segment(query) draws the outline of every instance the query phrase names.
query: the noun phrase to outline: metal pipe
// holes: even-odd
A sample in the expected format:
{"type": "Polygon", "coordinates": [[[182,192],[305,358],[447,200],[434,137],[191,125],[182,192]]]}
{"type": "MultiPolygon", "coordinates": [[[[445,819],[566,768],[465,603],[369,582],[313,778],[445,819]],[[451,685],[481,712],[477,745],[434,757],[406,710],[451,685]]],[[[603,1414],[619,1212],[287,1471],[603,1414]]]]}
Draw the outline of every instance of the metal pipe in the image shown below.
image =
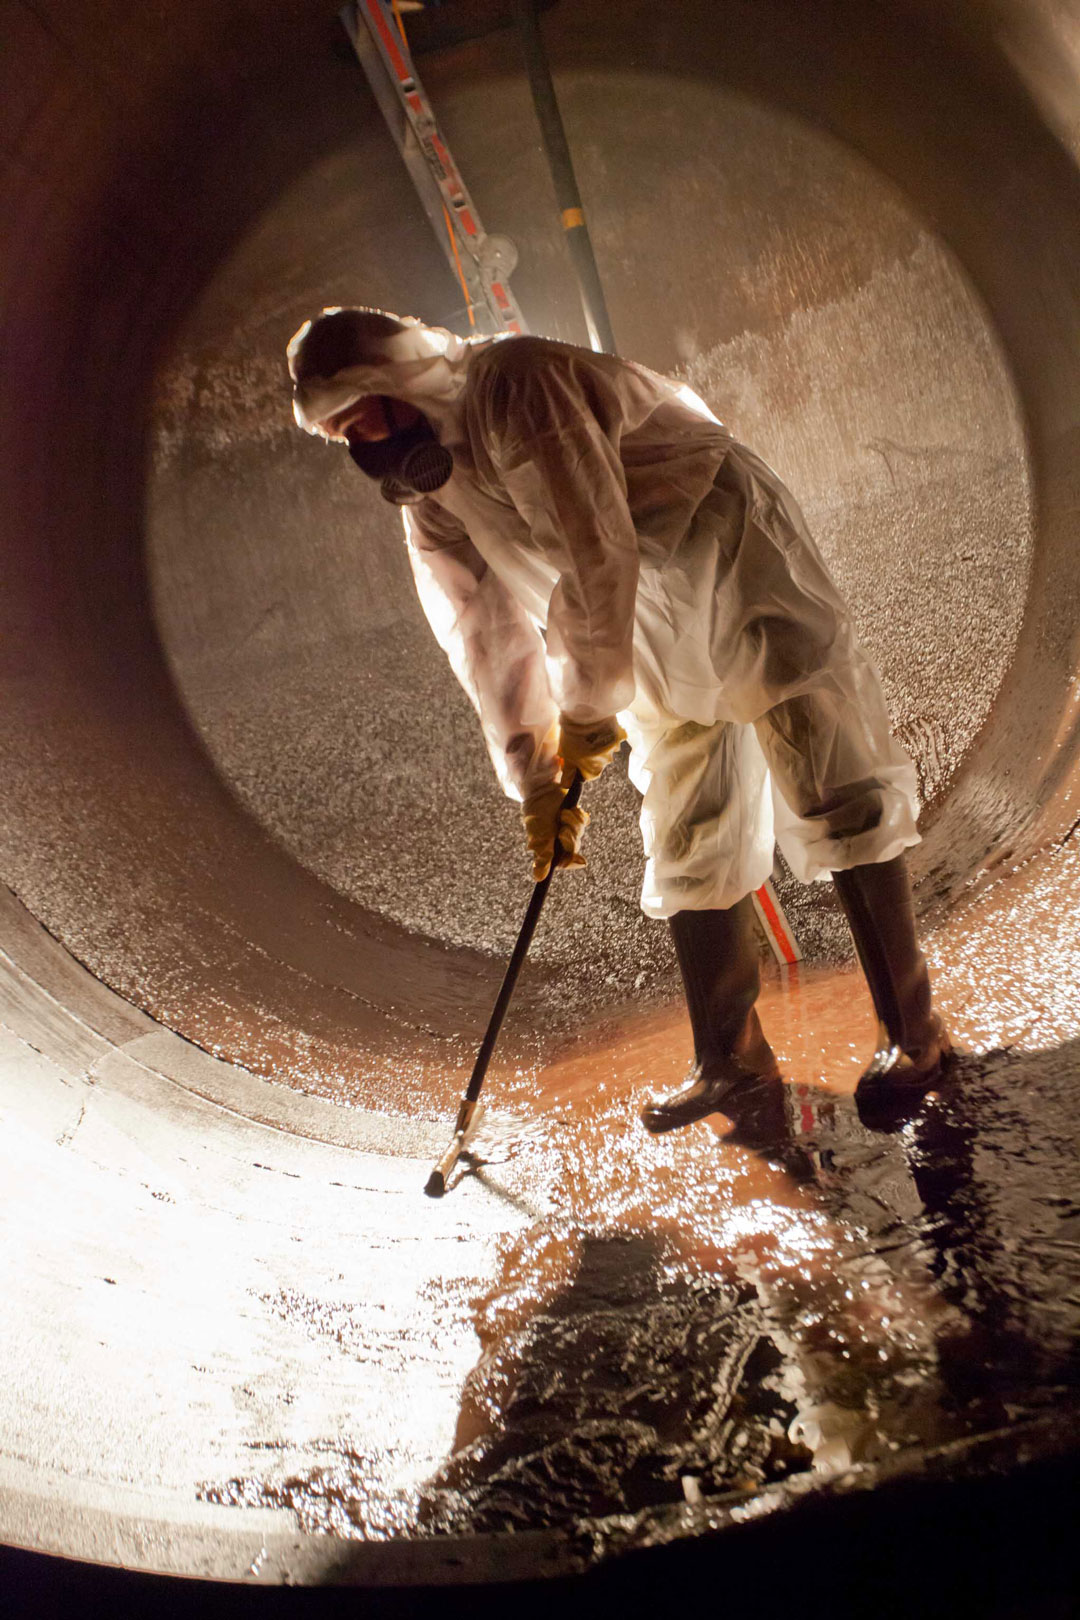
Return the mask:
{"type": "Polygon", "coordinates": [[[615,352],[614,338],[562,120],[541,35],[535,0],[513,0],[513,9],[527,69],[533,100],[566,236],[577,279],[591,346],[597,352],[615,352]]]}

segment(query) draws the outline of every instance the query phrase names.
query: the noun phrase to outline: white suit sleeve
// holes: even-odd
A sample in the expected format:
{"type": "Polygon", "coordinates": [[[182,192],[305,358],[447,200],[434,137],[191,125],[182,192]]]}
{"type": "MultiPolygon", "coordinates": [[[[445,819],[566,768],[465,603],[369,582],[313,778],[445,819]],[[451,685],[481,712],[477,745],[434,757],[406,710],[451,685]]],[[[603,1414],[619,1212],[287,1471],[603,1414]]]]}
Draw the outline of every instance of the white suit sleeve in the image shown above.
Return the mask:
{"type": "Polygon", "coordinates": [[[407,548],[421,605],[438,641],[479,717],[486,745],[500,783],[508,796],[519,800],[556,778],[557,715],[546,679],[543,642],[537,626],[479,554],[464,528],[446,511],[430,500],[404,510],[407,548]]]}
{"type": "Polygon", "coordinates": [[[577,721],[601,719],[628,707],[634,696],[633,643],[639,552],[619,450],[622,413],[613,389],[604,374],[571,356],[542,354],[525,339],[494,353],[491,370],[478,394],[476,424],[496,475],[540,549],[560,574],[548,606],[547,660],[550,691],[560,711],[577,721]]]}

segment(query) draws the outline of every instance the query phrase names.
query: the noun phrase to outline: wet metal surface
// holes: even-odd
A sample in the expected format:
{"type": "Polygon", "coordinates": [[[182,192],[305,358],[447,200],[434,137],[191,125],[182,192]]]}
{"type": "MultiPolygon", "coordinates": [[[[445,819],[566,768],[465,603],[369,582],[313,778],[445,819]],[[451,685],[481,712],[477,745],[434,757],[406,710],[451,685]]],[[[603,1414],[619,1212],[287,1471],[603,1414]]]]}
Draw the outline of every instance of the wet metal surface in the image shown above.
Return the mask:
{"type": "Polygon", "coordinates": [[[973,1039],[983,1049],[1048,1050],[1078,1034],[1080,970],[1080,841],[1075,835],[1012,874],[1004,874],[980,893],[964,898],[933,935],[929,955],[941,986],[959,1021],[970,1024],[973,1039]]]}
{"type": "MultiPolygon", "coordinates": [[[[813,1471],[826,1474],[1008,1428],[1075,1402],[1080,1236],[1072,1051],[965,1061],[954,1083],[893,1135],[862,1126],[849,1093],[873,1025],[855,977],[803,972],[802,981],[768,984],[761,1009],[789,1074],[783,1132],[762,1152],[723,1142],[729,1124],[719,1119],[657,1142],[645,1136],[635,1116],[650,1088],[676,1081],[687,1034],[682,1018],[653,1017],[517,1086],[507,1082],[449,1201],[417,1213],[429,1242],[456,1228],[457,1198],[516,1217],[488,1248],[486,1277],[448,1275],[419,1289],[410,1327],[392,1297],[323,1300],[300,1288],[260,1293],[259,1304],[290,1332],[369,1367],[371,1377],[422,1389],[430,1356],[466,1372],[450,1437],[446,1395],[420,1418],[421,1427],[440,1411],[447,1460],[436,1465],[405,1424],[372,1451],[342,1436],[324,1436],[315,1466],[296,1468],[296,1445],[275,1440],[244,1473],[199,1484],[207,1501],[289,1509],[305,1529],[366,1537],[472,1533],[559,1526],[760,1488],[813,1471]]],[[[400,1258],[410,1239],[406,1229],[387,1237],[400,1258]]]]}
{"type": "MultiPolygon", "coordinates": [[[[771,1512],[810,1489],[936,1455],[946,1475],[1050,1444],[1039,1423],[1067,1431],[1076,1410],[1080,1234],[1074,1092],[1078,1036],[997,1051],[1009,983],[992,955],[994,993],[968,1006],[941,932],[930,939],[944,1011],[971,1050],[950,1085],[888,1134],[864,1126],[850,1094],[873,1035],[871,1009],[857,974],[809,969],[767,976],[760,1011],[788,1076],[767,1142],[732,1142],[720,1117],[657,1141],[636,1119],[646,1096],[682,1078],[690,1035],[681,1011],[647,1011],[587,1027],[556,1062],[495,1068],[474,1155],[441,1202],[425,1199],[421,1187],[448,1134],[451,1109],[362,1115],[232,1072],[124,1010],[14,912],[19,961],[6,966],[3,993],[3,1358],[19,1371],[0,1406],[0,1456],[9,1526],[51,1523],[37,1493],[65,1502],[81,1527],[92,1503],[156,1516],[176,1531],[155,1555],[126,1542],[126,1560],[191,1569],[190,1535],[210,1537],[207,1569],[274,1579],[301,1567],[281,1547],[296,1532],[398,1548],[529,1529],[565,1536],[564,1555],[587,1560],[730,1521],[757,1499],[771,1512]],[[45,978],[83,1009],[75,1019],[39,986],[45,978]]],[[[1032,870],[990,889],[965,914],[969,947],[993,937],[1012,885],[1039,882],[1032,870]]]]}
{"type": "Polygon", "coordinates": [[[870,1033],[870,1013],[854,975],[770,979],[761,1007],[790,1075],[790,1143],[765,1157],[718,1141],[719,1121],[658,1143],[644,1136],[635,1114],[648,1090],[679,1079],[689,1035],[681,1016],[649,1014],[621,1028],[597,1028],[546,1070],[491,1075],[492,1114],[477,1144],[489,1160],[434,1205],[420,1191],[448,1123],[351,1114],[256,1081],[244,1081],[125,1011],[13,913],[23,966],[6,969],[2,1022],[8,1026],[3,1067],[6,1364],[20,1368],[3,1409],[5,1485],[12,1503],[48,1483],[53,1498],[154,1504],[179,1526],[230,1502],[268,1533],[291,1524],[338,1535],[426,1537],[640,1510],[801,1477],[816,1463],[836,1467],[1011,1425],[1072,1394],[1076,1250],[1068,1098],[1072,1050],[971,1064],[961,1091],[895,1137],[873,1136],[858,1123],[848,1093],[870,1033]],[[45,977],[83,1011],[74,1019],[36,984],[45,977]]]}

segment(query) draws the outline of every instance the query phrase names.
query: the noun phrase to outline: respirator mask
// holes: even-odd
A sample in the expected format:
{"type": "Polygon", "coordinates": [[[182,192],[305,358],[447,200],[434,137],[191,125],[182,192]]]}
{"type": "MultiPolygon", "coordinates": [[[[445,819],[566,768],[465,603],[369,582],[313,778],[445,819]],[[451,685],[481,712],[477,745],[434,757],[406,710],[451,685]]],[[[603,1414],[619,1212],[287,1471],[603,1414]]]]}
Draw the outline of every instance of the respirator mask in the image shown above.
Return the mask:
{"type": "Polygon", "coordinates": [[[380,488],[383,498],[396,505],[413,504],[442,487],[451,476],[454,466],[452,454],[437,439],[430,425],[423,417],[407,428],[394,428],[384,399],[381,406],[390,436],[379,440],[368,440],[346,428],[345,435],[350,456],[356,465],[369,477],[380,480],[380,488]]]}

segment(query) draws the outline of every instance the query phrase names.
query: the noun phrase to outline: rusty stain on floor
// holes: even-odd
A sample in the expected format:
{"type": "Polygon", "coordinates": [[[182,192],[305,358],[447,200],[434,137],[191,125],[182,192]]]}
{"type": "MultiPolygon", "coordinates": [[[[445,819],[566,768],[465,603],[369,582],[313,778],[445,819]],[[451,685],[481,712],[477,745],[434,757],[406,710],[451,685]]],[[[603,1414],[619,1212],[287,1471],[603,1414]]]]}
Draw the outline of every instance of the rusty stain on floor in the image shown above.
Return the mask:
{"type": "MultiPolygon", "coordinates": [[[[740,1146],[721,1116],[658,1140],[646,1135],[636,1116],[648,1093],[680,1082],[690,1039],[682,1013],[648,1013],[614,1031],[600,1029],[538,1075],[499,1075],[488,1114],[446,1200],[467,1189],[524,1212],[523,1223],[496,1240],[491,1278],[475,1292],[428,1299],[444,1334],[474,1333],[480,1351],[464,1381],[450,1455],[431,1475],[394,1488],[384,1460],[338,1447],[325,1467],[286,1476],[264,1471],[204,1485],[211,1500],[285,1505],[305,1528],[365,1536],[444,1534],[549,1527],[762,1488],[813,1471],[822,1475],[1002,1429],[1076,1399],[1080,1226],[1069,1051],[966,1056],[943,1089],[886,1134],[861,1123],[852,1094],[875,1028],[866,992],[855,972],[801,968],[767,978],[760,1013],[789,1076],[768,1141],[740,1146]]],[[[407,1378],[414,1351],[397,1341],[390,1360],[407,1378]]],[[[979,1020],[953,1021],[965,1043],[979,1045],[979,1020]]],[[[357,1336],[356,1320],[343,1306],[336,1333],[357,1336]]],[[[303,1317],[304,1302],[277,1301],[274,1309],[303,1317]]]]}

